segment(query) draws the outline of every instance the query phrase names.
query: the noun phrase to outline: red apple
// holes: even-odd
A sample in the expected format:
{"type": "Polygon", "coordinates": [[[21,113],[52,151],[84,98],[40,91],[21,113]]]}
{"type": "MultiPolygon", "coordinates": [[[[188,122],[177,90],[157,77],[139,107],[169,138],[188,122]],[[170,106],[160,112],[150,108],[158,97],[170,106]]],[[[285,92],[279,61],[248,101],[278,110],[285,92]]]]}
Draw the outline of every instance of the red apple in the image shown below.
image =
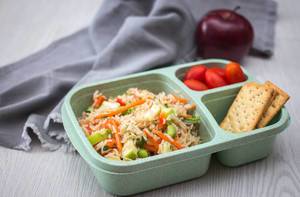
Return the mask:
{"type": "Polygon", "coordinates": [[[246,18],[239,14],[235,12],[235,10],[220,9],[208,12],[200,21],[197,28],[196,37],[198,48],[198,53],[201,57],[206,58],[222,58],[232,60],[238,62],[246,55],[251,47],[253,42],[254,34],[252,26],[246,18]]]}

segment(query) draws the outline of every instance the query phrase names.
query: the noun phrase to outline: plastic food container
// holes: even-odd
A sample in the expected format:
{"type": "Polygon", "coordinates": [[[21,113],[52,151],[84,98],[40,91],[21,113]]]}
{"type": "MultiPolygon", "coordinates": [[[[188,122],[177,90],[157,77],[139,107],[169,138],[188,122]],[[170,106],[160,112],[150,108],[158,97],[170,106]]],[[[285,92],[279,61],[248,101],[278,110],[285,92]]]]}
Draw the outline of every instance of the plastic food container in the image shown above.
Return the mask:
{"type": "Polygon", "coordinates": [[[64,127],[73,145],[92,170],[102,188],[111,193],[119,195],[129,195],[169,185],[202,176],[207,170],[209,166],[211,155],[215,153],[219,161],[224,165],[232,167],[242,165],[265,157],[272,151],[272,145],[277,134],[282,131],[288,126],[290,119],[286,108],[282,108],[269,125],[263,128],[243,133],[231,133],[224,130],[218,126],[226,114],[237,93],[243,84],[250,81],[256,80],[244,70],[244,72],[247,76],[247,81],[205,91],[194,91],[185,86],[181,80],[185,72],[189,67],[200,64],[208,66],[217,66],[224,67],[229,61],[217,59],[211,59],[209,60],[199,61],[145,72],[131,75],[111,80],[107,80],[73,89],[66,96],[62,109],[62,115],[64,127]],[[197,105],[196,114],[201,117],[200,127],[199,132],[202,139],[202,143],[195,146],[159,155],[153,156],[143,159],[131,161],[114,161],[101,157],[93,148],[85,136],[77,120],[80,115],[90,104],[93,92],[98,89],[106,96],[115,96],[126,91],[129,87],[136,87],[149,90],[158,93],[162,91],[175,93],[184,96],[197,105]]]}

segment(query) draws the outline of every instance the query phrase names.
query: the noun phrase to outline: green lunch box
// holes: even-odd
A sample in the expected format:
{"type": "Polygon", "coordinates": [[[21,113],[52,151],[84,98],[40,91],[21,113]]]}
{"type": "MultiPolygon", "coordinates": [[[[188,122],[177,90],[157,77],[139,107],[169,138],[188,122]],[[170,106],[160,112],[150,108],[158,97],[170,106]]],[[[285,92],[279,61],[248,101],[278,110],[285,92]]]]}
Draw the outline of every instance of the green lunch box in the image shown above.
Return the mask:
{"type": "Polygon", "coordinates": [[[271,151],[276,134],[282,131],[289,125],[290,119],[286,108],[282,108],[280,112],[275,116],[268,126],[248,132],[240,133],[232,133],[225,131],[219,127],[220,120],[222,121],[239,90],[244,84],[256,80],[244,70],[248,80],[244,82],[204,91],[194,91],[185,86],[182,81],[183,76],[186,70],[192,66],[202,64],[210,67],[215,66],[224,67],[229,61],[217,59],[209,59],[140,73],[87,85],[76,88],[70,91],[65,98],[62,110],[62,115],[64,127],[72,143],[81,156],[89,165],[102,188],[111,193],[119,195],[129,195],[169,185],[202,176],[207,170],[209,166],[211,155],[215,153],[219,161],[224,165],[232,167],[241,165],[266,157],[271,151]],[[167,153],[132,161],[120,161],[110,160],[100,156],[89,142],[79,124],[78,119],[83,111],[91,104],[91,100],[94,90],[100,90],[105,96],[116,96],[124,92],[130,87],[135,87],[148,90],[157,93],[162,91],[184,96],[197,105],[197,109],[195,113],[201,117],[199,132],[202,140],[201,144],[167,153]]]}

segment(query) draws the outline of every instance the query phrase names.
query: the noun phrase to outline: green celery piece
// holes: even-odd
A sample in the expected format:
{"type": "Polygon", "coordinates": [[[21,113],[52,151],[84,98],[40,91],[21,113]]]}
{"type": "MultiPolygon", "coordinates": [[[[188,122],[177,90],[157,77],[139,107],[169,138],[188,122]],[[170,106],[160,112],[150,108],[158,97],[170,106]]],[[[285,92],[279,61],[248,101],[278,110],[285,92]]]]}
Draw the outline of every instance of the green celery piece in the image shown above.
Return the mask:
{"type": "Polygon", "coordinates": [[[89,136],[88,135],[88,139],[92,145],[94,145],[102,141],[103,141],[108,138],[108,136],[111,132],[111,130],[107,129],[103,132],[99,133],[94,133],[89,136]]]}
{"type": "Polygon", "coordinates": [[[199,123],[200,119],[200,117],[198,116],[193,116],[190,118],[186,118],[184,121],[191,124],[199,123]]]}
{"type": "Polygon", "coordinates": [[[137,158],[137,154],[138,150],[136,146],[135,145],[133,140],[129,140],[124,144],[123,148],[122,153],[124,159],[127,160],[135,160],[137,158]]]}
{"type": "Polygon", "coordinates": [[[167,117],[172,114],[176,114],[176,112],[174,108],[170,108],[164,107],[163,106],[162,111],[166,116],[167,117]]]}
{"type": "Polygon", "coordinates": [[[168,125],[166,133],[173,138],[175,138],[177,132],[175,127],[171,124],[169,125],[168,125]]]}

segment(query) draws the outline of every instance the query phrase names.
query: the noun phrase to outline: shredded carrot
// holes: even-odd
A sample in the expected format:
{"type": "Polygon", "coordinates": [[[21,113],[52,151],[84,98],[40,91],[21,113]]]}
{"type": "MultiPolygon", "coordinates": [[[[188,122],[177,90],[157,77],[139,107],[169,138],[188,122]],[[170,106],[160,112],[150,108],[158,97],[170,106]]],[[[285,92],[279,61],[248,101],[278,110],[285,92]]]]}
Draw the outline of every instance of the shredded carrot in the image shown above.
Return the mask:
{"type": "Polygon", "coordinates": [[[148,144],[146,144],[145,143],[144,148],[150,152],[155,153],[157,153],[157,149],[152,145],[148,144]]]}
{"type": "MultiPolygon", "coordinates": [[[[115,126],[115,121],[117,120],[111,119],[107,119],[102,122],[100,127],[107,129],[112,129],[110,130],[114,129],[111,127],[115,126]]],[[[116,121],[117,127],[118,125],[116,121]]]]}
{"type": "Polygon", "coordinates": [[[106,145],[111,148],[112,148],[116,146],[118,150],[121,154],[122,148],[121,138],[119,132],[119,128],[118,128],[120,124],[117,120],[113,119],[106,119],[101,125],[101,127],[108,129],[114,130],[115,132],[115,134],[113,134],[113,138],[108,140],[107,144],[106,145]]]}
{"type": "Polygon", "coordinates": [[[116,144],[116,141],[113,137],[112,139],[108,139],[106,143],[106,145],[110,148],[114,148],[116,144]]]}
{"type": "Polygon", "coordinates": [[[176,100],[177,101],[184,104],[188,103],[188,100],[184,98],[175,96],[176,95],[173,95],[176,100]]]}
{"type": "Polygon", "coordinates": [[[170,138],[164,134],[160,131],[154,129],[153,132],[154,133],[160,137],[162,139],[170,143],[176,147],[178,149],[182,149],[183,147],[181,144],[170,138]]]}
{"type": "Polygon", "coordinates": [[[98,97],[94,100],[93,107],[97,108],[100,107],[104,100],[106,99],[105,96],[102,95],[98,97]]]}
{"type": "Polygon", "coordinates": [[[117,145],[117,148],[120,154],[122,151],[122,147],[123,149],[122,145],[119,133],[116,133],[115,137],[117,145]]]}
{"type": "Polygon", "coordinates": [[[100,125],[101,128],[110,129],[112,129],[110,127],[111,125],[109,121],[108,120],[104,120],[106,121],[103,121],[100,125]]]}
{"type": "Polygon", "coordinates": [[[143,99],[139,99],[141,100],[138,100],[132,103],[125,105],[127,106],[122,106],[115,110],[107,113],[100,114],[95,117],[95,119],[99,119],[107,117],[110,117],[124,112],[133,107],[135,107],[144,103],[145,103],[145,100],[143,99]]]}
{"type": "Polygon", "coordinates": [[[147,138],[151,144],[152,145],[158,150],[159,144],[158,143],[149,132],[145,129],[143,130],[144,134],[148,137],[147,138]]]}
{"type": "Polygon", "coordinates": [[[112,124],[112,126],[115,131],[115,135],[114,135],[117,147],[117,148],[120,154],[122,151],[123,146],[122,148],[121,138],[119,132],[119,124],[120,124],[117,120],[113,119],[110,119],[109,123],[110,121],[112,124]]]}
{"type": "Polygon", "coordinates": [[[159,118],[158,128],[161,129],[163,129],[166,124],[167,121],[164,113],[160,113],[159,118]]]}

